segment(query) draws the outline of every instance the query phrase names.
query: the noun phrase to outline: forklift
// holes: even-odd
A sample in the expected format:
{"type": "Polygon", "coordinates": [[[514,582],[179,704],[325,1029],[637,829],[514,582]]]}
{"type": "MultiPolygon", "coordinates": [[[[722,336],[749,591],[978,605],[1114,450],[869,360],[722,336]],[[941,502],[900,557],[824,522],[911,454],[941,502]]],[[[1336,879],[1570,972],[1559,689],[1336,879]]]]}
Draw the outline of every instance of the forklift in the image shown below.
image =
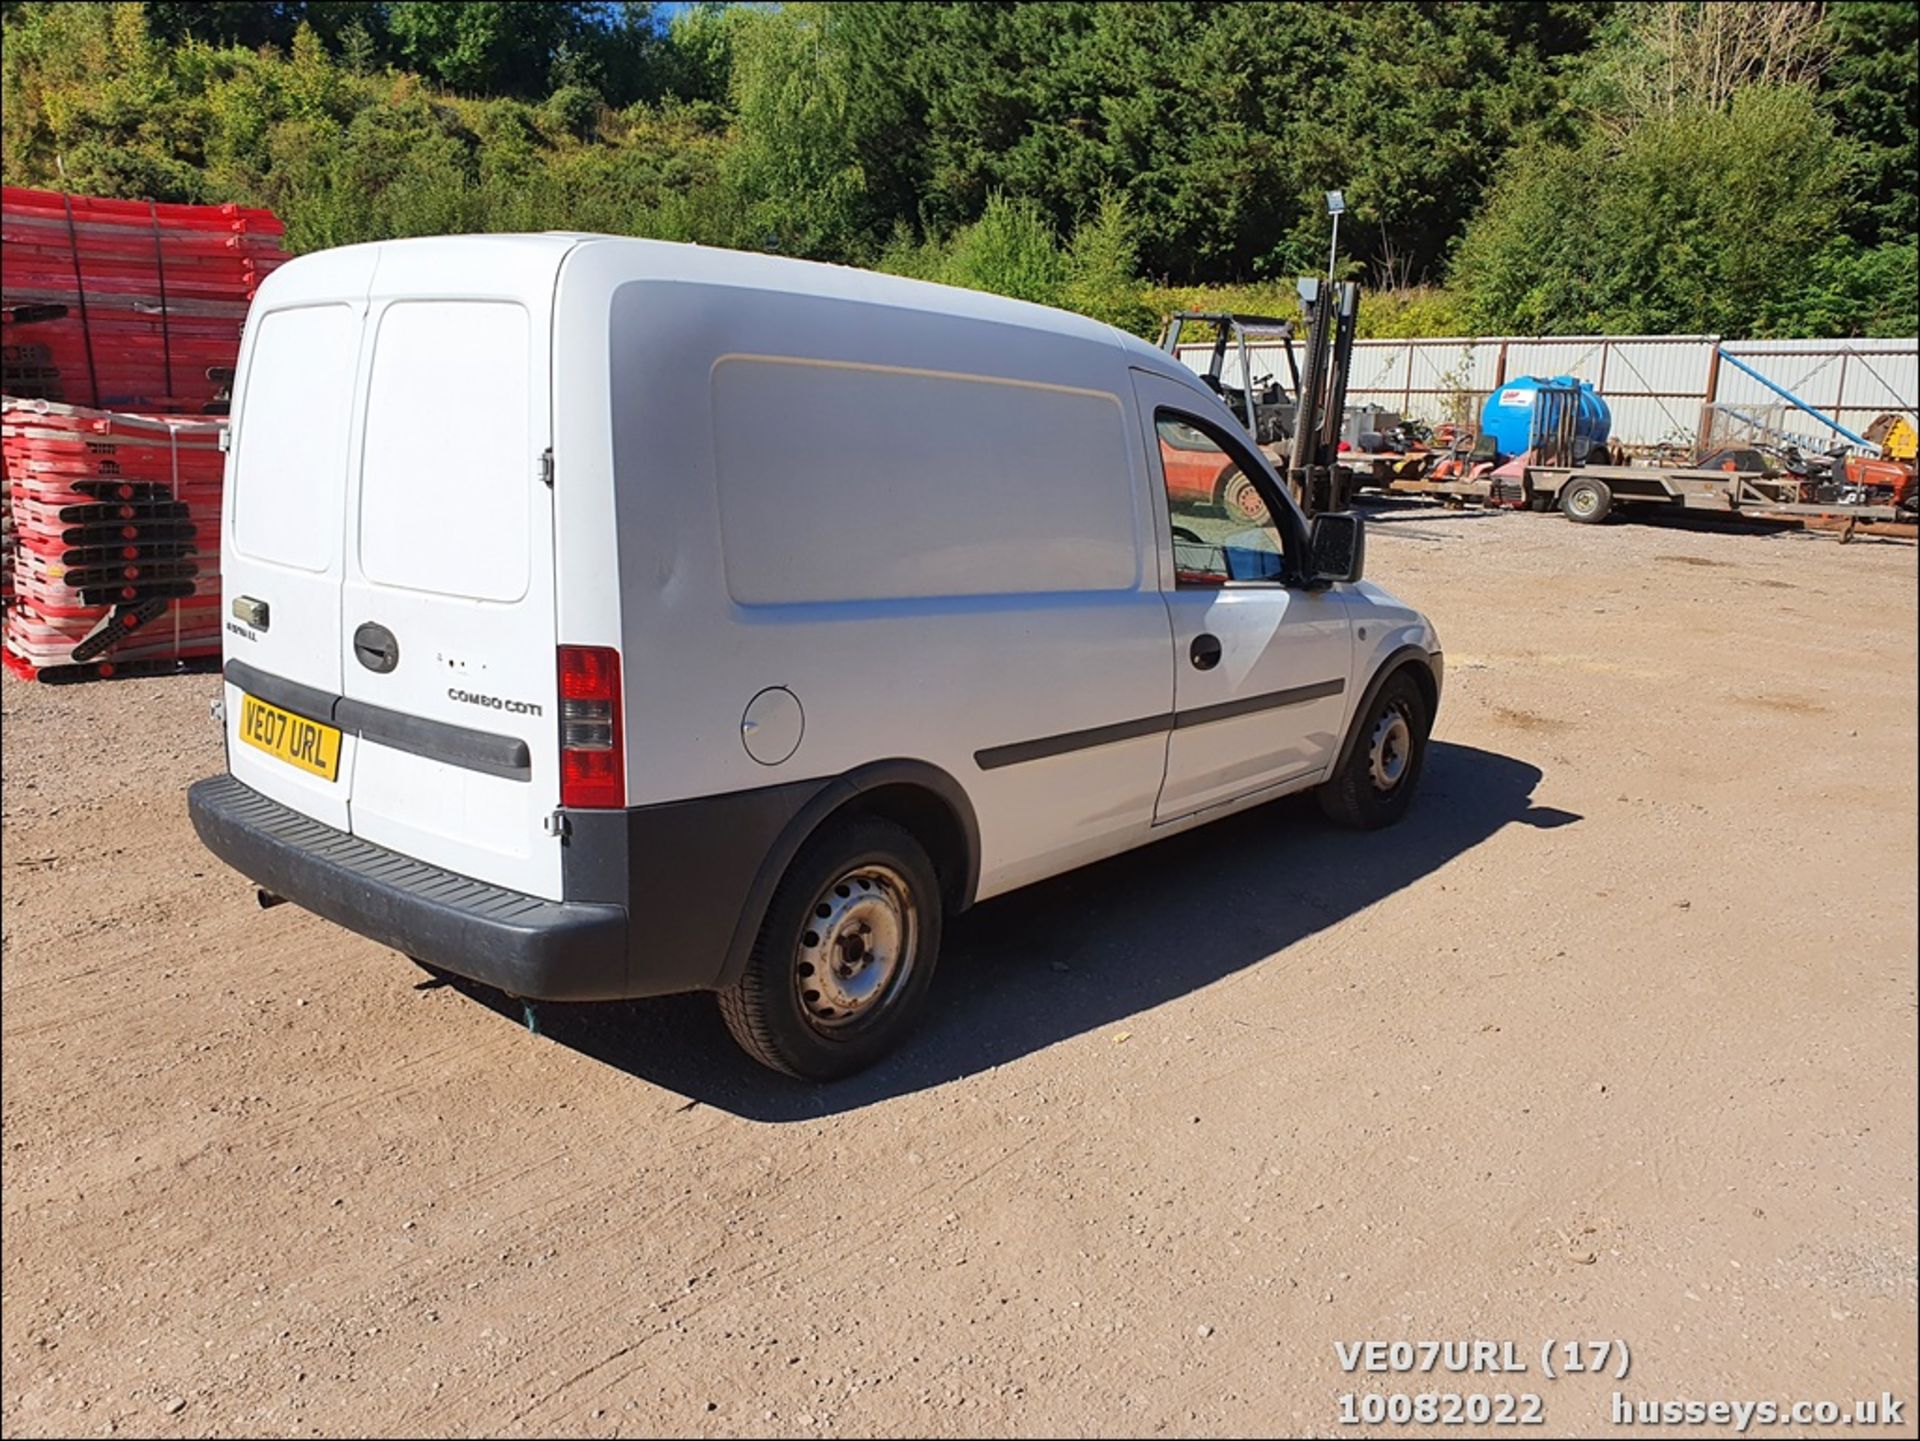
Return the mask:
{"type": "Polygon", "coordinates": [[[1359,302],[1359,285],[1304,276],[1297,285],[1306,319],[1304,366],[1294,343],[1300,332],[1295,321],[1230,312],[1181,311],[1170,315],[1161,333],[1160,349],[1175,355],[1184,329],[1211,326],[1215,340],[1201,380],[1220,397],[1283,476],[1293,497],[1307,516],[1347,509],[1350,482],[1338,458],[1359,302]],[[1284,352],[1291,389],[1271,374],[1253,375],[1253,347],[1269,349],[1277,342],[1284,352]],[[1222,375],[1230,348],[1238,360],[1239,386],[1227,385],[1222,375]]]}

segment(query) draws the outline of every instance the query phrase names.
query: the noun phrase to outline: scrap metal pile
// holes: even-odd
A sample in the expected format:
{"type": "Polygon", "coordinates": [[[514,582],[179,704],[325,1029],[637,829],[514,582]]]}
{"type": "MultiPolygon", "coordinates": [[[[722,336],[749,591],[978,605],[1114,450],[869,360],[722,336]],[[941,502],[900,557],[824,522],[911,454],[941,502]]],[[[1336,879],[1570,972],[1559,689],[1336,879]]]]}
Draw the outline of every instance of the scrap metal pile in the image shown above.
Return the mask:
{"type": "Polygon", "coordinates": [[[4,662],[16,672],[52,680],[159,669],[218,653],[220,443],[244,318],[259,282],[285,259],[282,224],[266,210],[99,199],[6,186],[0,212],[0,309],[5,335],[0,427],[7,488],[0,551],[5,583],[4,662]]]}

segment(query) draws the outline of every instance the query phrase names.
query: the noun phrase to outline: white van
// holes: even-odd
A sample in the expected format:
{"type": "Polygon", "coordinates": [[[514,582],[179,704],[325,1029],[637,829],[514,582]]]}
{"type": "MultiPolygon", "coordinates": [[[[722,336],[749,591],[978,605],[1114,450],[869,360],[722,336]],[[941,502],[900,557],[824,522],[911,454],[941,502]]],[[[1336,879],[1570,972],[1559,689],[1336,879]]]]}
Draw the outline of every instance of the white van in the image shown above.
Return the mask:
{"type": "Polygon", "coordinates": [[[239,362],[222,526],[228,772],[191,787],[190,812],[204,844],[262,888],[422,961],[528,999],[591,1000],[713,989],[738,1042],[770,1067],[823,1080],[864,1067],[898,1039],[923,1005],[947,916],[987,898],[1309,786],[1338,820],[1376,827],[1402,814],[1417,783],[1443,676],[1439,642],[1425,618],[1361,578],[1362,530],[1351,515],[1304,520],[1222,404],[1172,357],[1089,319],[1007,299],[826,265],[657,242],[559,234],[409,240],[332,250],[289,262],[260,287],[239,362]]]}

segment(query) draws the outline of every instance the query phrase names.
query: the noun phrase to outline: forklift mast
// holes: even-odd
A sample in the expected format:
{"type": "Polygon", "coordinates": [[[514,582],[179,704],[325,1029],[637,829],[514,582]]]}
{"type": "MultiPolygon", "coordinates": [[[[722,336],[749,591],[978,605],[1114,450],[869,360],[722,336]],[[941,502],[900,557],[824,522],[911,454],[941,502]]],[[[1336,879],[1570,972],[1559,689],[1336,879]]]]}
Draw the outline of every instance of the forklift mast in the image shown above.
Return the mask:
{"type": "Polygon", "coordinates": [[[1227,312],[1180,311],[1169,316],[1161,335],[1159,348],[1174,355],[1188,325],[1207,325],[1213,329],[1212,349],[1203,379],[1239,418],[1251,437],[1266,448],[1305,514],[1346,507],[1347,479],[1337,460],[1359,307],[1359,286],[1352,282],[1331,283],[1317,278],[1302,278],[1297,285],[1307,320],[1304,366],[1296,353],[1297,321],[1227,312]],[[1259,398],[1253,379],[1250,335],[1254,344],[1277,339],[1284,348],[1292,391],[1276,400],[1259,398]],[[1221,381],[1230,347],[1235,349],[1240,385],[1232,388],[1221,381]]]}
{"type": "Polygon", "coordinates": [[[1189,324],[1211,326],[1214,338],[1208,365],[1201,378],[1230,408],[1256,442],[1269,443],[1290,433],[1293,422],[1291,411],[1302,382],[1293,346],[1296,322],[1257,315],[1228,312],[1179,311],[1169,315],[1162,331],[1158,347],[1176,356],[1183,332],[1189,324]],[[1270,345],[1276,341],[1283,347],[1291,383],[1290,391],[1273,382],[1279,396],[1262,398],[1253,382],[1251,345],[1270,345]],[[1229,347],[1235,348],[1240,386],[1226,386],[1222,379],[1229,347]]]}
{"type": "Polygon", "coordinates": [[[1301,375],[1299,407],[1287,472],[1288,486],[1295,500],[1309,517],[1325,510],[1344,510],[1348,499],[1346,474],[1339,464],[1338,447],[1344,416],[1359,305],[1359,286],[1353,282],[1332,283],[1316,278],[1301,278],[1297,287],[1309,318],[1306,365],[1301,375]]]}

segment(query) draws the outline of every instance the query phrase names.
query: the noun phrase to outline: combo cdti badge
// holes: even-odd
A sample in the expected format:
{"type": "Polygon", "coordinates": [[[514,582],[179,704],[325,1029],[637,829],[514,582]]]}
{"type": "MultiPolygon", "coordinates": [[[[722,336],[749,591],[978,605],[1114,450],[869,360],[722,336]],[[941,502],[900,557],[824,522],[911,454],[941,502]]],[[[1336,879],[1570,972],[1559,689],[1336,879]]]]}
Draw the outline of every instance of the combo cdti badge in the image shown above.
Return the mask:
{"type": "Polygon", "coordinates": [[[897,1042],[924,1006],[946,917],[979,901],[1309,786],[1337,820],[1369,828],[1398,818],[1416,787],[1443,676],[1438,640],[1425,618],[1361,578],[1363,531],[1355,516],[1303,518],[1220,401],[1172,357],[1089,319],[1003,298],[825,265],[658,242],[547,234],[406,240],[313,253],[274,272],[254,300],[237,376],[223,520],[225,773],[191,787],[191,817],[204,844],[267,891],[434,966],[530,999],[593,1000],[713,989],[736,1040],[770,1067],[821,1080],[858,1070],[897,1042]]]}

